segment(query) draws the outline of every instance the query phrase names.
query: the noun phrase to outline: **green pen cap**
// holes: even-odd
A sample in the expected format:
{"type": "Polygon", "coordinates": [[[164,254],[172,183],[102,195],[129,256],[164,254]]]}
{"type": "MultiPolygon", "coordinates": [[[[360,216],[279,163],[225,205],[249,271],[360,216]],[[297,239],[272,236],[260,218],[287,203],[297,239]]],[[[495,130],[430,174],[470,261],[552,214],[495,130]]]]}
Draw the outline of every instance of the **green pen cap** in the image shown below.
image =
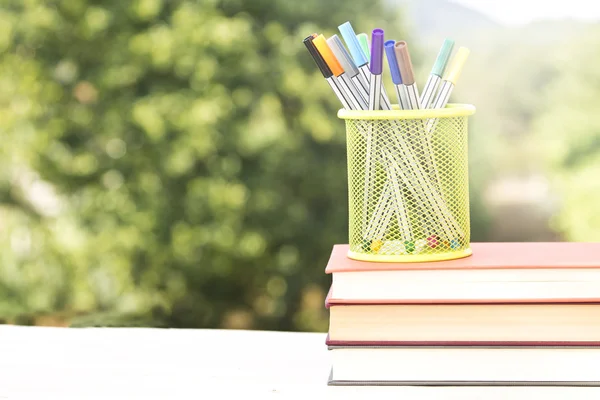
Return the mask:
{"type": "Polygon", "coordinates": [[[370,53],[368,41],[368,37],[366,33],[360,33],[356,35],[356,36],[359,42],[363,52],[368,60],[370,60],[370,53]]]}
{"type": "Polygon", "coordinates": [[[445,39],[441,48],[439,52],[431,72],[432,75],[436,75],[440,77],[443,75],[445,69],[453,49],[454,41],[450,39],[445,39]]]}

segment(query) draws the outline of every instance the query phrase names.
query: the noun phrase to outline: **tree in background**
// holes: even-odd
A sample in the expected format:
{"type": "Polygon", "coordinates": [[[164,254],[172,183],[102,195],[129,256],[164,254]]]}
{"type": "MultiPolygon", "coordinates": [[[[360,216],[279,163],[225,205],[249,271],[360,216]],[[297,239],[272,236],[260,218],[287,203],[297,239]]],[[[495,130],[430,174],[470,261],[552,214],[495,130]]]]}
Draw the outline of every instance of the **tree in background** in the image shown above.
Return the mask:
{"type": "Polygon", "coordinates": [[[305,330],[326,328],[323,300],[330,279],[322,272],[333,244],[347,241],[347,192],[344,127],[335,116],[338,104],[302,45],[302,38],[315,31],[333,34],[338,24],[350,19],[358,30],[383,26],[393,35],[397,16],[370,1],[206,0],[202,1],[164,0],[104,1],[82,0],[7,0],[0,12],[0,127],[3,145],[0,149],[0,317],[22,323],[146,325],[184,327],[231,327],[305,330]]]}
{"type": "Polygon", "coordinates": [[[597,53],[589,51],[600,45],[600,31],[594,27],[573,41],[577,46],[565,47],[568,51],[563,52],[558,65],[562,72],[560,76],[545,92],[545,102],[535,124],[535,141],[545,162],[544,166],[555,193],[559,193],[559,211],[551,222],[553,227],[569,241],[600,241],[600,178],[598,174],[600,166],[600,117],[598,113],[600,86],[600,73],[597,67],[600,58],[597,53]]]}

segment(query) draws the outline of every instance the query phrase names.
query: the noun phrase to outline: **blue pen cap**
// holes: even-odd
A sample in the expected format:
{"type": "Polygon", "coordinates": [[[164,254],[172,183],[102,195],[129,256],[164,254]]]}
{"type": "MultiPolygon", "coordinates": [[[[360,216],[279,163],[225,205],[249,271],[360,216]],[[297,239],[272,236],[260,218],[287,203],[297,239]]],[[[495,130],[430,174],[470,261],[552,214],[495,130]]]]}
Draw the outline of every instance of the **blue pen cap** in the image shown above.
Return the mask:
{"type": "Polygon", "coordinates": [[[349,21],[344,23],[338,27],[338,28],[353,58],[356,65],[360,67],[368,63],[368,61],[365,56],[361,48],[360,44],[352,27],[349,21]]]}
{"type": "Polygon", "coordinates": [[[394,40],[389,40],[384,43],[384,47],[389,66],[390,69],[392,82],[396,85],[402,84],[402,80],[394,48],[395,42],[394,40]]]}

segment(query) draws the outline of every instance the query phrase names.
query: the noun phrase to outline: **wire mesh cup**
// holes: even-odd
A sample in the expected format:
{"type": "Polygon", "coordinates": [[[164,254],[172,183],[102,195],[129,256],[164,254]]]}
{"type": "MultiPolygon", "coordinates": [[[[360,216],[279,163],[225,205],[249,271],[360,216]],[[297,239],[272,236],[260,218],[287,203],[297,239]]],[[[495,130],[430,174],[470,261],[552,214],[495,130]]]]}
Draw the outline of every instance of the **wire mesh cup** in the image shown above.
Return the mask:
{"type": "Polygon", "coordinates": [[[475,106],[463,104],[450,104],[443,109],[371,111],[340,110],[337,115],[346,122],[349,199],[349,257],[356,260],[386,262],[419,262],[455,259],[471,255],[468,174],[468,116],[474,114],[475,106]]]}

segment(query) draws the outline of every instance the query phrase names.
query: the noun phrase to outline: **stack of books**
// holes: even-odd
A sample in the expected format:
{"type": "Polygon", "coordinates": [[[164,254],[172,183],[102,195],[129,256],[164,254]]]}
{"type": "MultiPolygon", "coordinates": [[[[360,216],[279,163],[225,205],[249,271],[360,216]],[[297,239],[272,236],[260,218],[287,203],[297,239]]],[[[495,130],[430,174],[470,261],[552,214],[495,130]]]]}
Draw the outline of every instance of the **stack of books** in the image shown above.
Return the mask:
{"type": "Polygon", "coordinates": [[[457,260],[422,263],[380,263],[356,261],[347,257],[348,245],[335,245],[326,269],[332,276],[332,284],[326,302],[331,315],[327,343],[333,361],[329,385],[521,385],[600,386],[600,247],[600,243],[558,243],[472,243],[473,256],[457,260]]]}

